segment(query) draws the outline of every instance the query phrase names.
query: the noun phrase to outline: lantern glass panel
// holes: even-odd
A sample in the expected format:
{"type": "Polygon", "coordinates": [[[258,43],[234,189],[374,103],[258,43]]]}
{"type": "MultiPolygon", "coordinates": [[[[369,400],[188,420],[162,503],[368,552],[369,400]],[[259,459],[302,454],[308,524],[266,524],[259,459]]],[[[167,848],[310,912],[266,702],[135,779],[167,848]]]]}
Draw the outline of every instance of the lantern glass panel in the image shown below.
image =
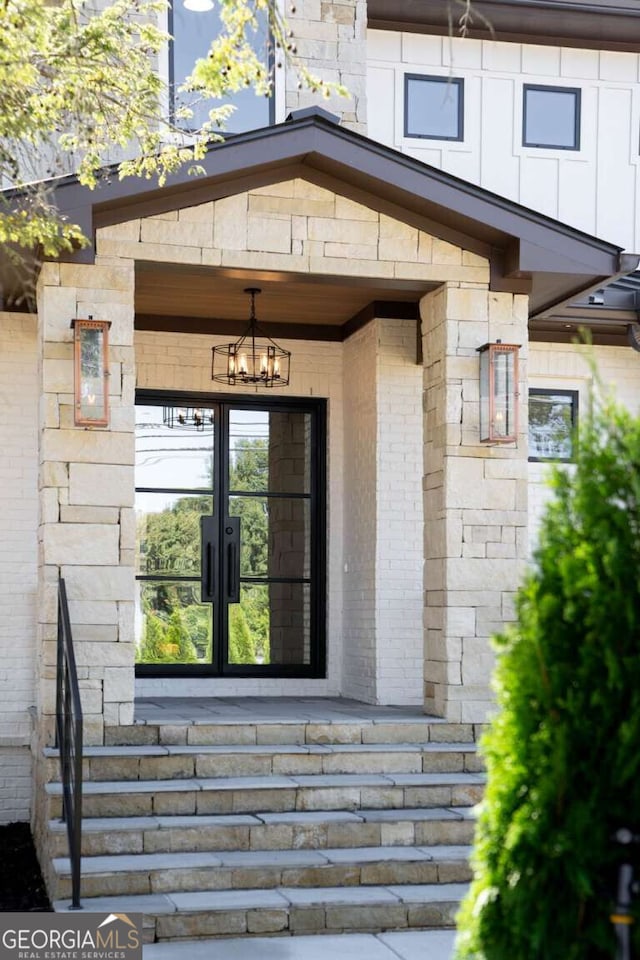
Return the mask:
{"type": "Polygon", "coordinates": [[[515,395],[515,356],[513,352],[497,351],[494,356],[494,406],[492,430],[494,439],[498,440],[510,438],[514,435],[515,395]]]}
{"type": "Polygon", "coordinates": [[[75,373],[75,421],[77,425],[94,426],[108,426],[108,322],[75,320],[74,325],[75,373]]]}

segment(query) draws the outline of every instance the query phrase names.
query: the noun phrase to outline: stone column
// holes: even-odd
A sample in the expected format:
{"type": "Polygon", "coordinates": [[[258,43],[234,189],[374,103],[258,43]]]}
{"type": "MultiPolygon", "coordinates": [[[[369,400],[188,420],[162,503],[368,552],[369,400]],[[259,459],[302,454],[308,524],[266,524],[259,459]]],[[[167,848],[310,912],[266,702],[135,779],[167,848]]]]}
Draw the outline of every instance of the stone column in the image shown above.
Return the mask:
{"type": "Polygon", "coordinates": [[[39,727],[44,743],[53,741],[55,702],[57,587],[59,574],[65,577],[85,720],[85,743],[102,743],[104,725],[127,724],[133,721],[134,675],[133,617],[135,524],[134,519],[134,358],[133,354],[134,284],[133,260],[112,261],[94,265],[44,264],[38,286],[38,307],[41,381],[39,465],[40,510],[39,529],[39,608],[37,678],[39,727]],[[104,429],[74,426],[74,379],[72,318],[88,318],[111,320],[109,359],[110,426],[104,429]]]}
{"type": "Polygon", "coordinates": [[[287,69],[286,84],[286,113],[313,105],[318,105],[340,116],[344,125],[360,133],[366,134],[366,27],[367,23],[366,0],[296,0],[285,12],[293,33],[298,58],[312,75],[324,81],[343,84],[348,90],[348,97],[333,96],[326,99],[323,87],[314,92],[300,83],[299,77],[293,68],[287,69]]]}
{"type": "Polygon", "coordinates": [[[449,282],[421,299],[424,365],[425,640],[425,711],[458,722],[483,722],[491,704],[490,677],[494,660],[489,638],[513,617],[513,597],[523,574],[527,556],[527,379],[526,375],[528,298],[490,291],[484,286],[463,287],[449,282]],[[489,445],[479,443],[479,356],[476,348],[494,340],[521,344],[519,363],[520,426],[517,444],[489,445]]]}

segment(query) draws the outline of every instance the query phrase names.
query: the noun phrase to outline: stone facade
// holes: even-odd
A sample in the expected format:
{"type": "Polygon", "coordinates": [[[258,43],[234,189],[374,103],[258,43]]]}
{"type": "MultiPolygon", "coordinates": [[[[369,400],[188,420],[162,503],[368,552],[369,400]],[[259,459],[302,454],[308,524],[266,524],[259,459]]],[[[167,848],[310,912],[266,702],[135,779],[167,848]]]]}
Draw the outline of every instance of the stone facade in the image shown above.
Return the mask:
{"type": "Polygon", "coordinates": [[[481,720],[492,702],[488,686],[493,660],[488,638],[512,617],[513,600],[527,557],[527,419],[526,415],[527,297],[490,292],[485,288],[447,283],[421,301],[425,366],[424,419],[425,439],[424,502],[425,522],[425,710],[458,721],[481,720]],[[520,344],[519,433],[517,444],[479,445],[479,411],[478,346],[496,340],[520,344]]]}
{"type": "Polygon", "coordinates": [[[54,727],[57,602],[58,576],[62,576],[67,584],[85,722],[85,741],[102,743],[104,724],[131,723],[133,716],[133,586],[134,534],[132,485],[134,372],[133,359],[133,263],[124,259],[113,265],[97,261],[95,265],[45,264],[38,283],[39,348],[41,353],[39,482],[40,488],[37,709],[40,718],[39,733],[45,742],[51,742],[54,727]],[[111,423],[108,429],[77,428],[74,423],[72,319],[77,317],[110,320],[110,393],[111,423]]]}
{"type": "Polygon", "coordinates": [[[343,124],[357,132],[366,133],[366,31],[367,17],[366,0],[296,0],[286,12],[295,40],[297,56],[312,75],[323,81],[342,84],[348,89],[348,97],[324,96],[322,90],[315,92],[301,85],[296,69],[290,68],[286,70],[285,116],[294,110],[318,104],[339,115],[343,124]]]}

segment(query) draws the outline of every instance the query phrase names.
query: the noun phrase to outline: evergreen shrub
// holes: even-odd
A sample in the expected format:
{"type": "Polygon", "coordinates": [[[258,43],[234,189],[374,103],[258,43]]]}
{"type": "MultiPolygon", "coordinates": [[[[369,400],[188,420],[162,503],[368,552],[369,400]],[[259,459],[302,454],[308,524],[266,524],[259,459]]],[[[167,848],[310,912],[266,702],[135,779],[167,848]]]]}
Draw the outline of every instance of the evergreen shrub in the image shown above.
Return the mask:
{"type": "MultiPolygon", "coordinates": [[[[615,896],[616,865],[620,855],[611,837],[620,826],[640,832],[640,421],[610,401],[602,402],[588,417],[576,441],[575,468],[553,471],[554,497],[544,516],[533,567],[518,594],[516,623],[496,639],[498,653],[495,677],[498,710],[481,743],[489,779],[477,826],[473,858],[474,880],[459,915],[456,957],[477,960],[614,960],[615,938],[609,917],[615,896]]],[[[640,957],[640,924],[633,927],[635,955],[640,957]]]]}

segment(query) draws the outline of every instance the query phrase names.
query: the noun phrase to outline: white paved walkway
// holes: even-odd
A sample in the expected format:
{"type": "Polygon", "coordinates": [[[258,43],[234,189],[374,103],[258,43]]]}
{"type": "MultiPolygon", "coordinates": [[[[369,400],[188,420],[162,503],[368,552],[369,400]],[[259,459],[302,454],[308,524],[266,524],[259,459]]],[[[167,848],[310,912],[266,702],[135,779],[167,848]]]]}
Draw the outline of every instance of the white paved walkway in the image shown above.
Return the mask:
{"type": "Polygon", "coordinates": [[[379,934],[358,934],[257,938],[240,938],[161,943],[144,946],[143,960],[365,960],[452,960],[455,931],[408,931],[379,934]]]}

